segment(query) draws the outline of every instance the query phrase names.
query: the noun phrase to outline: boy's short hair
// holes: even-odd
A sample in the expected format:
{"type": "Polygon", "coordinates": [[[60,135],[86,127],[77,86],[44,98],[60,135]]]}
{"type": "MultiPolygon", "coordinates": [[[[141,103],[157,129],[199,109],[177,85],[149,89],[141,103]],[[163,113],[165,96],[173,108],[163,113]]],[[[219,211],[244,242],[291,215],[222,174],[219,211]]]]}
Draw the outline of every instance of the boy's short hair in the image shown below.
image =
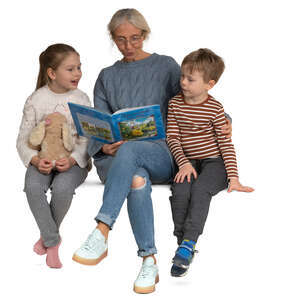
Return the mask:
{"type": "Polygon", "coordinates": [[[181,66],[187,67],[192,74],[193,71],[197,71],[203,73],[203,78],[206,83],[213,79],[217,83],[225,68],[224,60],[209,49],[205,48],[201,48],[187,55],[184,59],[181,66]]]}

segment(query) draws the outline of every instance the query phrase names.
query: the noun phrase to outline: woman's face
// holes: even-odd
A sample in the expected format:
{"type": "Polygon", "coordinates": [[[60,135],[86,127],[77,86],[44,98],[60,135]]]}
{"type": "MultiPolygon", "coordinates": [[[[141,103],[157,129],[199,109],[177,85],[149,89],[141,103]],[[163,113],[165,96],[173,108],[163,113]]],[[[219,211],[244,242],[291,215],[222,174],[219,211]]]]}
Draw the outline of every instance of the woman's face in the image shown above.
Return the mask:
{"type": "Polygon", "coordinates": [[[142,31],[142,30],[127,22],[118,26],[115,30],[113,35],[113,39],[122,55],[124,56],[124,60],[128,62],[138,60],[143,57],[144,51],[142,50],[143,46],[144,37],[142,31]]]}

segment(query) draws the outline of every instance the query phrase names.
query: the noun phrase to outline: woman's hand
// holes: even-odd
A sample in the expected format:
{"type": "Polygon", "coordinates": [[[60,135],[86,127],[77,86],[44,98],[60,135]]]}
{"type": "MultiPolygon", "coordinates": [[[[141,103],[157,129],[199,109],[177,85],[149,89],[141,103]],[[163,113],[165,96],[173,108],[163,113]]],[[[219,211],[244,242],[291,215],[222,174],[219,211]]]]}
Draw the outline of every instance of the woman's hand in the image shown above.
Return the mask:
{"type": "Polygon", "coordinates": [[[195,169],[194,168],[191,163],[187,163],[189,164],[186,164],[181,168],[180,169],[173,180],[177,183],[183,183],[185,178],[186,176],[189,183],[191,180],[191,175],[194,175],[195,180],[197,177],[197,173],[195,169]]]}
{"type": "Polygon", "coordinates": [[[253,192],[254,190],[253,188],[246,186],[244,186],[240,183],[238,178],[231,178],[230,181],[229,185],[228,192],[234,191],[234,190],[242,192],[253,192]]]}
{"type": "Polygon", "coordinates": [[[103,153],[109,155],[113,156],[115,155],[119,148],[125,141],[121,141],[111,144],[107,144],[103,145],[101,149],[103,153]]]}
{"type": "Polygon", "coordinates": [[[53,167],[52,162],[48,159],[45,158],[41,159],[37,156],[34,156],[31,160],[31,164],[35,166],[42,174],[50,174],[50,171],[51,173],[53,167]]]}
{"type": "Polygon", "coordinates": [[[75,159],[71,157],[67,158],[63,158],[56,161],[55,165],[56,169],[60,172],[64,172],[71,168],[73,166],[77,163],[75,159]]]}
{"type": "Polygon", "coordinates": [[[226,124],[221,127],[223,135],[224,133],[226,137],[227,138],[231,138],[232,136],[232,125],[229,119],[226,119],[226,124]]]}

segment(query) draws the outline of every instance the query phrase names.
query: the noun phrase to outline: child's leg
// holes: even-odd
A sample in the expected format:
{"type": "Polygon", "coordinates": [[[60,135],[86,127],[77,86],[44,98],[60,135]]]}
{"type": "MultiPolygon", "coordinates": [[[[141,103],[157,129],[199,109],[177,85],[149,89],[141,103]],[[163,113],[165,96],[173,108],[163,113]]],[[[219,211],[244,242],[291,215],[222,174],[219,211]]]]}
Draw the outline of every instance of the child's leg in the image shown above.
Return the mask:
{"type": "Polygon", "coordinates": [[[42,239],[44,246],[48,247],[56,245],[59,241],[58,229],[54,220],[53,219],[51,210],[49,205],[47,201],[46,193],[51,183],[53,174],[45,175],[39,172],[36,167],[30,165],[27,169],[25,180],[25,185],[24,190],[31,210],[39,228],[42,239]]]}
{"type": "Polygon", "coordinates": [[[54,221],[56,222],[57,228],[59,228],[63,219],[70,207],[75,190],[78,186],[84,182],[87,176],[88,172],[86,168],[80,168],[77,164],[67,171],[59,173],[59,172],[55,173],[53,181],[51,185],[51,191],[52,195],[50,205],[54,221]]]}
{"type": "MultiPolygon", "coordinates": [[[[76,165],[64,172],[56,172],[53,181],[51,185],[51,189],[52,195],[50,205],[54,221],[55,221],[58,229],[71,204],[73,196],[75,190],[86,178],[88,172],[86,168],[83,169],[76,165]]],[[[62,266],[61,262],[59,258],[59,248],[61,241],[60,239],[57,244],[47,248],[47,255],[46,262],[49,267],[54,268],[61,268],[62,266]]]]}
{"type": "Polygon", "coordinates": [[[177,242],[179,246],[183,240],[184,232],[184,225],[187,215],[190,200],[190,196],[192,184],[193,179],[190,183],[186,180],[182,183],[173,183],[171,187],[172,195],[170,198],[173,222],[174,222],[174,230],[173,234],[177,237],[177,242]]]}
{"type": "MultiPolygon", "coordinates": [[[[173,183],[171,187],[172,195],[169,199],[171,204],[172,216],[174,224],[174,234],[177,238],[178,245],[180,245],[183,240],[184,232],[184,226],[185,220],[187,216],[189,204],[190,203],[191,191],[192,183],[194,182],[194,178],[195,177],[191,176],[191,180],[192,181],[188,182],[186,177],[183,183],[173,183]]],[[[197,160],[190,160],[190,162],[196,170],[197,160]]]]}
{"type": "Polygon", "coordinates": [[[200,173],[197,178],[194,182],[191,189],[191,197],[189,209],[184,225],[184,239],[192,240],[196,242],[200,234],[202,234],[206,219],[208,214],[211,198],[219,192],[227,187],[227,176],[223,160],[221,157],[218,158],[205,159],[200,161],[200,173]]]}

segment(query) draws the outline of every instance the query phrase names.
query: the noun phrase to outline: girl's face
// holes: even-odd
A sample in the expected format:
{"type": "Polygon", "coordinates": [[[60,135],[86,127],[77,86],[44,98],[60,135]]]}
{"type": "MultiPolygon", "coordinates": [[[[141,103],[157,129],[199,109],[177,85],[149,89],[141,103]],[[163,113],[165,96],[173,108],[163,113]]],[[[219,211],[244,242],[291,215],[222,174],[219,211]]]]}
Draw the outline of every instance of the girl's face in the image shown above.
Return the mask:
{"type": "Polygon", "coordinates": [[[78,54],[73,52],[70,52],[57,68],[56,70],[49,68],[47,71],[49,78],[50,76],[51,82],[48,84],[51,90],[56,93],[65,93],[71,90],[75,90],[77,87],[82,75],[80,58],[78,54]]]}
{"type": "Polygon", "coordinates": [[[141,30],[133,25],[129,23],[125,22],[116,28],[113,35],[113,39],[122,55],[124,56],[124,60],[128,62],[138,60],[142,58],[144,54],[143,47],[144,36],[141,30]]]}

